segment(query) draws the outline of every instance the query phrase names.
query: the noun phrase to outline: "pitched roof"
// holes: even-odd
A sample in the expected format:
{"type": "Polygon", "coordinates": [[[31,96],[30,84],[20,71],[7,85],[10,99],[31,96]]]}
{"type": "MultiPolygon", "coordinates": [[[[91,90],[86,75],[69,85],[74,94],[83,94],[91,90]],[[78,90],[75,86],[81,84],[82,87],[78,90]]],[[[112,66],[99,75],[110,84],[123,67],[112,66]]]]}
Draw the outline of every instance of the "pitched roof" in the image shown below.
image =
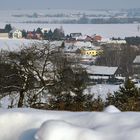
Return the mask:
{"type": "Polygon", "coordinates": [[[82,36],[82,33],[70,33],[70,35],[72,38],[76,38],[77,37],[82,36]]]}
{"type": "Polygon", "coordinates": [[[114,75],[118,68],[119,67],[111,67],[103,66],[99,66],[91,65],[93,66],[89,66],[86,68],[88,73],[90,74],[97,75],[114,75]]]}
{"type": "Polygon", "coordinates": [[[135,64],[136,63],[140,63],[140,55],[137,55],[133,62],[135,64]]]}
{"type": "Polygon", "coordinates": [[[10,33],[15,33],[13,32],[18,31],[22,32],[19,30],[14,28],[14,29],[11,30],[10,33]]]}

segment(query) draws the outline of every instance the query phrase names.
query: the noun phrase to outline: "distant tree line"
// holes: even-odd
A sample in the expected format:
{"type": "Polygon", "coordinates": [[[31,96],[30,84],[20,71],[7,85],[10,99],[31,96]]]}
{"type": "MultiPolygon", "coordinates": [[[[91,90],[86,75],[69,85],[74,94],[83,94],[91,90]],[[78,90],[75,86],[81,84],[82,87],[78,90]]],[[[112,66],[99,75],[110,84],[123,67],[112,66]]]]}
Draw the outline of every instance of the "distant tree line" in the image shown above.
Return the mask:
{"type": "Polygon", "coordinates": [[[38,20],[34,21],[29,20],[22,22],[25,23],[43,23],[58,24],[121,24],[132,23],[132,24],[136,22],[139,23],[140,23],[140,18],[117,18],[113,17],[109,18],[111,17],[107,18],[101,18],[103,17],[99,18],[90,18],[84,15],[78,19],[69,19],[61,20],[57,20],[47,21],[49,20],[43,21],[38,20]]]}
{"type": "MultiPolygon", "coordinates": [[[[51,29],[47,31],[44,31],[44,33],[40,27],[36,28],[38,29],[32,31],[31,33],[34,35],[39,34],[42,39],[47,40],[61,40],[65,38],[65,34],[62,28],[55,28],[53,32],[51,29]]],[[[24,38],[28,38],[28,33],[31,31],[28,31],[22,30],[22,34],[24,38]]],[[[32,39],[36,39],[37,37],[38,36],[33,36],[32,39]]]]}
{"type": "Polygon", "coordinates": [[[140,45],[140,37],[138,36],[134,37],[126,37],[125,39],[127,43],[127,44],[132,45],[138,45],[136,46],[140,45]]]}
{"type": "Polygon", "coordinates": [[[61,40],[65,38],[65,34],[62,28],[58,29],[60,28],[56,28],[56,30],[55,28],[53,32],[51,29],[47,32],[44,32],[44,37],[43,38],[47,40],[61,40]]]}

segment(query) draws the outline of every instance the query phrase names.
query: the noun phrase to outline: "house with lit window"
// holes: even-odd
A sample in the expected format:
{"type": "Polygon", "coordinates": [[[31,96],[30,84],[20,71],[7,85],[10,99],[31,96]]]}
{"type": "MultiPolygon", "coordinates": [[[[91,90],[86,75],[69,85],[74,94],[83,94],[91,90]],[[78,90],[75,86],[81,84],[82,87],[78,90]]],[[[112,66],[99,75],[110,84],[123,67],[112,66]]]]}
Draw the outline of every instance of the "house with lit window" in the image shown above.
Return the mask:
{"type": "Polygon", "coordinates": [[[96,49],[83,49],[81,50],[81,54],[85,55],[96,56],[97,56],[103,53],[103,50],[98,48],[94,48],[96,49]]]}

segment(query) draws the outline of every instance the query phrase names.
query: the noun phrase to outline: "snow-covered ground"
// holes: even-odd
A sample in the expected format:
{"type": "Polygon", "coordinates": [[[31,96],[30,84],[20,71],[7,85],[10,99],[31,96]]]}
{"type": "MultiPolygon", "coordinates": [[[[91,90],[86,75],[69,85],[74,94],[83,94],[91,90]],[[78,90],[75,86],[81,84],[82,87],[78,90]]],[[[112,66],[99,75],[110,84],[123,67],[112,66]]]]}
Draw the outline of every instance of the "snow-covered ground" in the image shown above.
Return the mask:
{"type": "Polygon", "coordinates": [[[96,84],[98,85],[90,86],[85,90],[85,94],[87,91],[87,93],[94,94],[94,96],[96,99],[99,95],[104,101],[106,98],[108,93],[109,95],[109,93],[113,94],[114,92],[119,90],[119,86],[121,85],[117,85],[103,84],[96,84]]]}
{"type": "Polygon", "coordinates": [[[15,51],[19,50],[24,47],[27,47],[35,43],[43,43],[44,41],[44,43],[48,41],[30,40],[32,39],[28,40],[30,39],[14,39],[4,38],[0,38],[0,50],[2,50],[15,51]]]}
{"type": "Polygon", "coordinates": [[[12,109],[6,110],[0,109],[0,140],[57,140],[112,140],[139,140],[140,136],[140,113],[136,112],[121,112],[113,106],[110,106],[102,112],[75,112],[53,111],[46,111],[31,109],[12,109]]]}
{"type": "MultiPolygon", "coordinates": [[[[105,100],[108,94],[114,94],[114,92],[118,91],[120,86],[123,86],[123,84],[119,85],[107,84],[96,84],[98,85],[90,86],[85,90],[85,94],[86,93],[94,94],[94,96],[96,99],[99,95],[103,100],[105,100]]],[[[140,83],[136,84],[135,83],[136,87],[140,88],[140,83]]]]}

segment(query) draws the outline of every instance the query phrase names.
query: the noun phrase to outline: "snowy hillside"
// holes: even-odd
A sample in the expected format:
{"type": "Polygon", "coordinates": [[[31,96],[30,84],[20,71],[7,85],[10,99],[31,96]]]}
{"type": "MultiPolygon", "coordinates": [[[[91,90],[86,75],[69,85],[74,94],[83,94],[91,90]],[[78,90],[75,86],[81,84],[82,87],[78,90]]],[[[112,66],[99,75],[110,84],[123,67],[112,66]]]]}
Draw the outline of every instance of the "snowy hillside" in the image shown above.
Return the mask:
{"type": "Polygon", "coordinates": [[[45,41],[33,40],[29,39],[31,40],[25,39],[7,39],[9,38],[6,39],[0,38],[0,50],[16,51],[18,50],[18,52],[21,48],[30,46],[31,44],[40,43],[45,43],[45,41]]]}
{"type": "Polygon", "coordinates": [[[45,111],[30,109],[12,109],[6,110],[0,109],[0,127],[1,125],[0,138],[2,140],[57,140],[112,140],[139,140],[140,134],[140,113],[132,112],[121,112],[113,106],[110,106],[102,112],[74,112],[52,111],[45,111]]]}

